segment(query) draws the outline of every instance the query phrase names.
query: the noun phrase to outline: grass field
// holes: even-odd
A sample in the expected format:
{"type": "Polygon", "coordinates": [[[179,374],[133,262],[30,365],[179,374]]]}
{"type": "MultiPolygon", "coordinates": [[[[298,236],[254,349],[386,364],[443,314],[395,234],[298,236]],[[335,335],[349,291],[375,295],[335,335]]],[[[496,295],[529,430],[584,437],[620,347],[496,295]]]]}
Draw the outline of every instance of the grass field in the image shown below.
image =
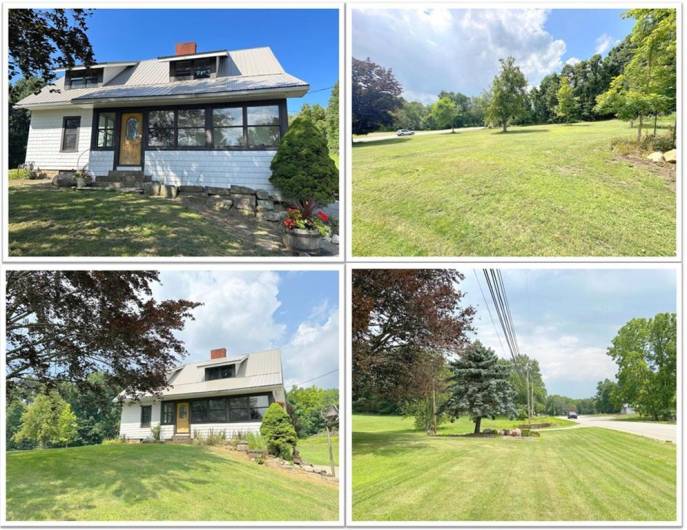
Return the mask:
{"type": "Polygon", "coordinates": [[[205,218],[199,213],[189,209],[176,202],[134,194],[94,191],[84,192],[53,188],[45,181],[11,181],[9,189],[9,255],[14,256],[233,256],[281,254],[269,251],[272,236],[252,220],[237,220],[232,227],[205,218]]]}
{"type": "MultiPolygon", "coordinates": [[[[298,440],[297,448],[304,461],[311,464],[324,465],[329,465],[329,458],[328,445],[326,433],[319,434],[298,440]]],[[[339,448],[338,447],[338,436],[332,436],[332,447],[335,465],[338,465],[339,448]]]]}
{"type": "MultiPolygon", "coordinates": [[[[353,493],[352,506],[354,521],[393,520],[398,521],[671,521],[676,519],[676,451],[673,445],[606,429],[581,428],[542,430],[540,438],[480,438],[447,436],[471,431],[471,423],[463,420],[441,430],[442,436],[431,437],[412,429],[412,422],[396,417],[353,415],[353,493]]],[[[493,423],[485,421],[484,428],[495,427],[493,423]]]]}
{"type": "Polygon", "coordinates": [[[175,521],[237,521],[336,520],[338,516],[338,487],[317,477],[311,478],[264,466],[229,455],[226,451],[194,446],[143,444],[139,445],[117,445],[11,452],[7,453],[7,520],[61,520],[106,521],[158,520],[175,521]]]}
{"type": "Polygon", "coordinates": [[[611,138],[634,136],[635,131],[621,121],[515,127],[505,134],[489,129],[436,135],[425,135],[353,144],[353,255],[361,256],[675,256],[676,200],[673,181],[646,164],[637,165],[616,157],[610,149],[611,138]]]}

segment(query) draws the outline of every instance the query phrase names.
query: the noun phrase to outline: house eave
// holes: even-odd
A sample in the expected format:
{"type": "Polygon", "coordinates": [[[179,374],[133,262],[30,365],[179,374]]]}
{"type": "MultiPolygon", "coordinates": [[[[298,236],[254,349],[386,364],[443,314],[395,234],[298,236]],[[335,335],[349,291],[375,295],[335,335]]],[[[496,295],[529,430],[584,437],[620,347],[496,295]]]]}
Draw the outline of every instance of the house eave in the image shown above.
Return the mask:
{"type": "Polygon", "coordinates": [[[112,402],[132,403],[137,402],[176,401],[188,399],[193,399],[207,397],[213,397],[248,394],[259,392],[263,392],[267,390],[277,390],[284,385],[270,384],[264,385],[257,385],[235,389],[222,389],[182,393],[166,394],[164,392],[157,396],[148,395],[142,396],[138,399],[117,396],[112,402]]]}

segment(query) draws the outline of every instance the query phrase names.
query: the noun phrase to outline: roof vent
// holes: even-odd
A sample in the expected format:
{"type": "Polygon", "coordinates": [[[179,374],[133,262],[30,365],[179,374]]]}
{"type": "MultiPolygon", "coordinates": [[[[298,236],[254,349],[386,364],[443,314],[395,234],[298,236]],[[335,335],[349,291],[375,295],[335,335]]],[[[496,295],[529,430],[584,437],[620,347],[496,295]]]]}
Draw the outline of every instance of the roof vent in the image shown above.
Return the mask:
{"type": "Polygon", "coordinates": [[[210,350],[210,356],[211,360],[217,359],[226,358],[227,354],[227,349],[225,348],[219,348],[215,349],[210,350]]]}
{"type": "Polygon", "coordinates": [[[176,43],[176,56],[187,55],[191,55],[196,54],[197,46],[195,41],[189,41],[191,42],[176,43]]]}

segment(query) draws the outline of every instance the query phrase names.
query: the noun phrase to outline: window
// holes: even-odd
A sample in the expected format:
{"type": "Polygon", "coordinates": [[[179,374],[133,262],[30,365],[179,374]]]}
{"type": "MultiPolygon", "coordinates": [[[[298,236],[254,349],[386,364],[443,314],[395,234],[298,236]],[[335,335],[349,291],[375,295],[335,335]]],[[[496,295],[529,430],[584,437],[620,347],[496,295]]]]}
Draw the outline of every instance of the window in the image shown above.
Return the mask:
{"type": "Polygon", "coordinates": [[[274,147],[278,144],[280,135],[280,122],[279,107],[276,105],[268,106],[251,106],[247,107],[247,145],[250,147],[274,147]]]}
{"type": "Polygon", "coordinates": [[[146,406],[141,406],[141,427],[150,427],[151,423],[152,411],[152,406],[148,405],[146,406]]]}
{"type": "Polygon", "coordinates": [[[178,111],[177,140],[177,146],[205,146],[206,142],[205,115],[205,109],[187,109],[178,111]]]}
{"type": "Polygon", "coordinates": [[[102,83],[103,69],[84,69],[82,70],[72,71],[67,73],[65,80],[66,85],[69,89],[86,88],[98,87],[102,83]]]}
{"type": "Polygon", "coordinates": [[[96,126],[97,128],[96,136],[97,134],[96,145],[99,148],[112,148],[114,144],[115,118],[115,112],[103,112],[98,114],[98,118],[96,126]]]}
{"type": "Polygon", "coordinates": [[[148,146],[173,147],[175,144],[175,112],[171,110],[160,110],[158,111],[152,111],[148,113],[148,146]]]}
{"type": "Polygon", "coordinates": [[[175,424],[175,404],[172,402],[162,402],[161,407],[162,405],[161,412],[161,423],[166,425],[175,424]]]}
{"type": "Polygon", "coordinates": [[[63,129],[62,146],[61,151],[66,152],[73,152],[78,150],[78,142],[80,123],[81,117],[63,117],[63,129]]]}
{"type": "Polygon", "coordinates": [[[206,380],[211,380],[235,377],[235,364],[228,364],[230,365],[217,366],[219,367],[206,368],[205,372],[206,380]]]}
{"type": "Polygon", "coordinates": [[[191,414],[191,423],[199,423],[208,422],[208,400],[195,400],[191,402],[190,406],[191,414]]]}
{"type": "Polygon", "coordinates": [[[208,422],[227,422],[226,400],[225,398],[214,398],[208,400],[208,422]]]}
{"type": "Polygon", "coordinates": [[[215,147],[233,147],[245,145],[243,130],[243,107],[232,107],[230,108],[216,108],[212,109],[213,142],[215,147]]]}
{"type": "Polygon", "coordinates": [[[190,404],[192,423],[218,423],[259,421],[261,420],[271,401],[271,394],[262,394],[260,395],[223,397],[206,399],[192,400],[190,404]]]}
{"type": "Polygon", "coordinates": [[[176,81],[201,79],[213,77],[216,72],[216,58],[203,58],[201,59],[193,59],[178,61],[174,61],[170,63],[170,73],[172,78],[176,81]]]}

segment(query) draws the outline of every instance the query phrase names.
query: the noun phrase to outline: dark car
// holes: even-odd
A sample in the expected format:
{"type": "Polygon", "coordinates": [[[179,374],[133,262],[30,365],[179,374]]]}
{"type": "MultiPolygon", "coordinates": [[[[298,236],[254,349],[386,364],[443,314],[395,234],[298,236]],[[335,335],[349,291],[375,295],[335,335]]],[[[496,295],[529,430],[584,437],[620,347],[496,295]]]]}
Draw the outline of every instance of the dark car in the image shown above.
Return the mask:
{"type": "Polygon", "coordinates": [[[569,411],[567,416],[569,420],[570,419],[578,419],[578,416],[576,412],[574,411],[569,411]]]}

